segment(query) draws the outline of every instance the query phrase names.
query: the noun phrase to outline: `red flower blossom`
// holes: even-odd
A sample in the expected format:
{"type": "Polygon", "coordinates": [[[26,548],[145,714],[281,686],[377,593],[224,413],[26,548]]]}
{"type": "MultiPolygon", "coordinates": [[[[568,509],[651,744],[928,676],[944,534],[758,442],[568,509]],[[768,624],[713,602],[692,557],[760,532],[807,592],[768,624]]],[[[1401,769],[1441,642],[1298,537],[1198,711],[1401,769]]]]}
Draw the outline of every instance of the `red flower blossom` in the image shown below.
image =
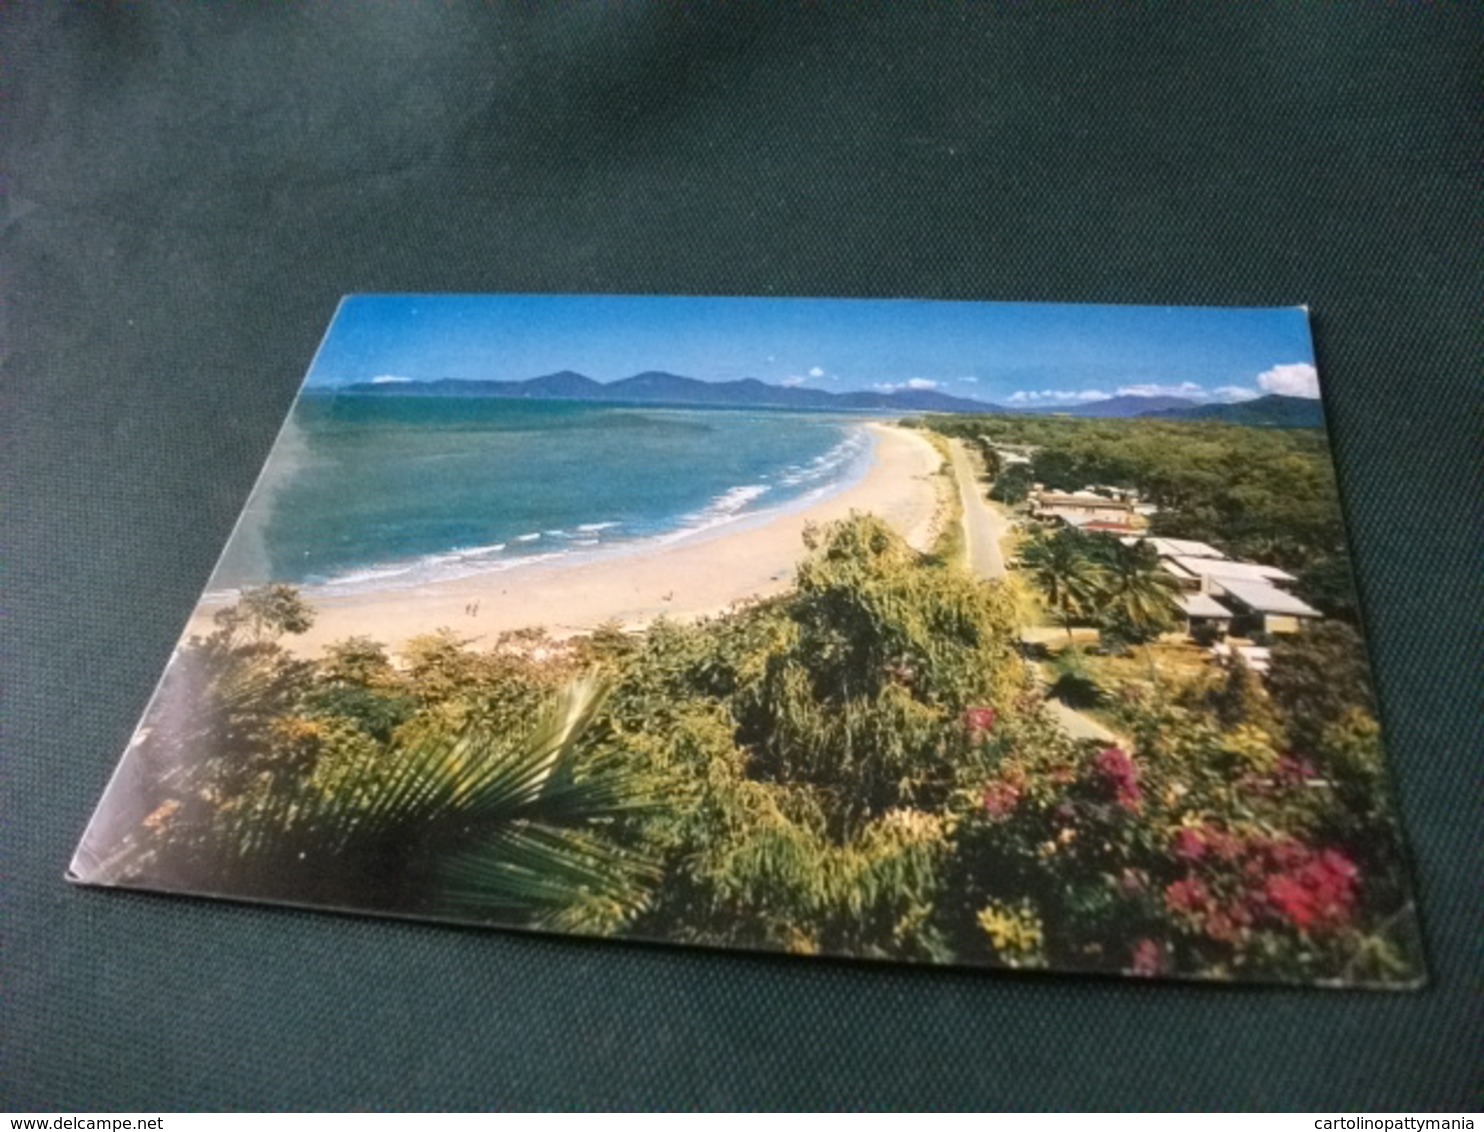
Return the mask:
{"type": "Polygon", "coordinates": [[[1307,930],[1314,922],[1316,913],[1307,891],[1298,879],[1285,873],[1269,879],[1266,885],[1267,898],[1280,914],[1301,930],[1307,930]]]}
{"type": "Polygon", "coordinates": [[[1174,835],[1172,848],[1176,857],[1186,862],[1196,862],[1206,855],[1208,846],[1202,831],[1190,828],[1182,828],[1174,835]]]}
{"type": "Polygon", "coordinates": [[[985,789],[982,801],[984,811],[992,820],[999,821],[1008,818],[1014,811],[1020,800],[1020,792],[1014,785],[1001,781],[990,782],[985,789]]]}
{"type": "Polygon", "coordinates": [[[1132,777],[1136,774],[1132,761],[1126,752],[1115,747],[1102,750],[1097,757],[1095,764],[1099,773],[1109,778],[1118,779],[1132,777]]]}
{"type": "Polygon", "coordinates": [[[1165,969],[1165,957],[1164,948],[1153,939],[1143,938],[1134,946],[1131,957],[1131,970],[1134,975],[1153,977],[1163,974],[1165,969]]]}
{"type": "Polygon", "coordinates": [[[1142,809],[1142,794],[1138,781],[1137,769],[1129,755],[1119,748],[1107,748],[1100,752],[1094,763],[1095,769],[1106,785],[1111,788],[1118,805],[1127,811],[1138,814],[1142,809]]]}
{"type": "Polygon", "coordinates": [[[1353,885],[1359,876],[1359,868],[1348,857],[1334,850],[1326,850],[1320,852],[1317,864],[1327,873],[1333,884],[1353,885]]]}
{"type": "Polygon", "coordinates": [[[972,707],[965,710],[963,714],[963,724],[971,739],[977,739],[986,734],[993,728],[996,720],[996,714],[993,709],[982,707],[972,707]]]}
{"type": "Polygon", "coordinates": [[[1334,850],[1325,850],[1316,854],[1306,854],[1306,859],[1269,878],[1265,886],[1265,897],[1279,915],[1301,931],[1316,933],[1327,933],[1341,929],[1349,924],[1353,916],[1359,870],[1349,858],[1334,850]]]}
{"type": "Polygon", "coordinates": [[[1207,937],[1217,942],[1228,943],[1235,943],[1241,934],[1233,911],[1223,906],[1217,906],[1204,919],[1203,928],[1207,937]]]}
{"type": "Polygon", "coordinates": [[[1185,878],[1171,883],[1165,890],[1166,905],[1173,912],[1189,915],[1194,915],[1205,911],[1210,901],[1210,893],[1204,882],[1198,878],[1185,878]]]}

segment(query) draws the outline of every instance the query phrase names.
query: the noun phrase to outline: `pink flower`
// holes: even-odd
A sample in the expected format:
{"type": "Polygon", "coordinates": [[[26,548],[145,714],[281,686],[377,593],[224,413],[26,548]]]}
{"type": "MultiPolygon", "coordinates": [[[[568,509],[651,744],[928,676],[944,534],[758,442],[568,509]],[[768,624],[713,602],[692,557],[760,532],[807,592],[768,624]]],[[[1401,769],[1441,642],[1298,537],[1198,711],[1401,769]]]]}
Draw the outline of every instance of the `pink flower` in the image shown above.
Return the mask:
{"type": "Polygon", "coordinates": [[[1338,931],[1349,925],[1353,918],[1360,870],[1346,855],[1334,850],[1315,851],[1299,842],[1288,840],[1269,846],[1269,858],[1275,870],[1266,877],[1261,890],[1270,911],[1300,931],[1320,934],[1338,931]]]}
{"type": "Polygon", "coordinates": [[[1098,754],[1095,765],[1099,773],[1105,777],[1113,780],[1132,779],[1136,773],[1131,758],[1121,749],[1115,747],[1104,749],[1098,754]]]}
{"type": "Polygon", "coordinates": [[[1013,813],[1020,799],[1020,792],[1014,785],[1001,781],[993,781],[985,789],[982,801],[984,811],[992,820],[999,821],[1006,819],[1013,813]]]}
{"type": "Polygon", "coordinates": [[[996,720],[996,714],[994,710],[986,707],[972,707],[965,710],[963,714],[963,724],[971,739],[977,739],[986,734],[993,728],[996,720]]]}
{"type": "Polygon", "coordinates": [[[1346,856],[1336,850],[1324,850],[1319,855],[1317,864],[1328,876],[1331,883],[1337,886],[1352,886],[1359,876],[1359,868],[1346,856]]]}
{"type": "Polygon", "coordinates": [[[1318,917],[1318,912],[1310,893],[1297,877],[1286,874],[1280,874],[1269,879],[1266,885],[1266,896],[1279,913],[1302,932],[1313,926],[1318,917]]]}
{"type": "Polygon", "coordinates": [[[1204,911],[1210,903],[1210,893],[1203,881],[1198,878],[1186,878],[1171,883],[1165,890],[1166,905],[1173,912],[1191,915],[1204,911]]]}
{"type": "Polygon", "coordinates": [[[1177,831],[1173,839],[1173,851],[1176,857],[1184,861],[1191,862],[1199,861],[1207,852],[1207,843],[1201,831],[1189,828],[1183,828],[1177,831]]]}
{"type": "Polygon", "coordinates": [[[1137,813],[1142,810],[1142,793],[1138,781],[1137,769],[1129,755],[1119,748],[1107,748],[1099,753],[1094,763],[1095,769],[1106,785],[1111,788],[1118,805],[1127,811],[1137,813]]]}
{"type": "Polygon", "coordinates": [[[1131,970],[1133,974],[1146,977],[1160,976],[1165,971],[1165,959],[1164,948],[1152,938],[1142,938],[1133,949],[1131,959],[1131,970]]]}

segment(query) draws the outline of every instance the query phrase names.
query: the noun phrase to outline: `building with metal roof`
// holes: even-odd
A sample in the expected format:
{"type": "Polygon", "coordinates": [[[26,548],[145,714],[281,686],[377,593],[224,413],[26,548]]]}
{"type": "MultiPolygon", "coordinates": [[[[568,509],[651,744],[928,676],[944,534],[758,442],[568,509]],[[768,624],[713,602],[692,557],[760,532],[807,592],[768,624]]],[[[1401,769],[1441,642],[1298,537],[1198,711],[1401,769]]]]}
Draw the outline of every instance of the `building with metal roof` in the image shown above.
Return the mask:
{"type": "Polygon", "coordinates": [[[1238,581],[1261,583],[1271,586],[1280,583],[1293,583],[1297,578],[1280,568],[1253,563],[1193,556],[1174,556],[1170,561],[1187,575],[1193,575],[1200,579],[1202,592],[1215,594],[1214,584],[1229,579],[1238,581]]]}
{"type": "Polygon", "coordinates": [[[1162,558],[1191,557],[1218,559],[1225,559],[1226,555],[1208,544],[1198,541],[1156,537],[1123,539],[1126,545],[1141,541],[1153,547],[1156,553],[1162,558]]]}
{"type": "Polygon", "coordinates": [[[1186,632],[1193,635],[1198,629],[1207,628],[1215,630],[1217,634],[1224,635],[1228,632],[1234,617],[1233,612],[1210,595],[1198,591],[1178,595],[1173,601],[1184,615],[1186,632]]]}
{"type": "Polygon", "coordinates": [[[1320,612],[1297,597],[1261,580],[1225,577],[1213,579],[1217,595],[1225,600],[1221,603],[1231,607],[1236,615],[1232,621],[1233,632],[1244,633],[1256,630],[1271,634],[1293,633],[1299,630],[1303,620],[1323,617],[1320,612]]]}

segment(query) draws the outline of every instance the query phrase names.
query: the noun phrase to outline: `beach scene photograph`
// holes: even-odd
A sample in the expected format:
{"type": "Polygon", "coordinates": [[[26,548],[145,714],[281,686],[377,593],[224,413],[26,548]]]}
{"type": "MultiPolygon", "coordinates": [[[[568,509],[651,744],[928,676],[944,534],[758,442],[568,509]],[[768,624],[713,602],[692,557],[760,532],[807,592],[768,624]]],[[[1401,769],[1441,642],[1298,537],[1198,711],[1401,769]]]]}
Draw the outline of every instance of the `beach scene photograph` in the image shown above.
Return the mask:
{"type": "Polygon", "coordinates": [[[363,295],[342,300],[240,518],[73,858],[68,878],[89,884],[620,939],[841,958],[1142,977],[1406,989],[1424,980],[1423,960],[1305,309],[1122,307],[881,300],[528,295],[363,295]]]}

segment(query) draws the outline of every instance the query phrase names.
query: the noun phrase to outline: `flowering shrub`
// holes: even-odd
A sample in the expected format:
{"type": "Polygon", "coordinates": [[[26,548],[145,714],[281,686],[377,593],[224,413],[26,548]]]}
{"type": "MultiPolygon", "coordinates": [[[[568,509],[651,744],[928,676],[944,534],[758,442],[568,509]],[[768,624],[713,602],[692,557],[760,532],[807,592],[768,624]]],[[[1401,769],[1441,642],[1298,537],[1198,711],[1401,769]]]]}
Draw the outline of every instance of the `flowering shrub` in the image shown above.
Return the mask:
{"type": "Polygon", "coordinates": [[[1000,821],[1010,817],[1020,800],[1020,789],[1012,783],[1004,780],[996,780],[990,782],[985,788],[983,796],[983,811],[991,820],[1000,821]]]}
{"type": "MultiPolygon", "coordinates": [[[[1367,955],[1395,955],[1396,949],[1376,935],[1386,892],[1342,834],[1355,828],[1319,763],[1323,753],[1286,751],[1282,738],[1250,725],[1222,725],[1204,710],[1181,705],[1157,689],[1147,687],[1115,693],[1131,745],[1076,744],[1035,713],[1000,717],[993,722],[994,770],[970,796],[957,829],[955,867],[947,887],[963,889],[957,946],[966,951],[976,935],[982,957],[1007,966],[1030,966],[1021,925],[1037,926],[1035,961],[1054,967],[1216,977],[1346,978],[1367,955]]],[[[979,732],[965,712],[964,731],[979,732]]]]}
{"type": "Polygon", "coordinates": [[[1143,802],[1136,767],[1127,753],[1118,748],[1110,748],[1102,751],[1097,757],[1095,767],[1106,789],[1110,791],[1117,805],[1129,812],[1137,814],[1142,811],[1143,802]]]}
{"type": "Polygon", "coordinates": [[[1044,944],[1044,933],[1039,917],[1030,901],[1023,899],[1013,905],[998,901],[991,901],[978,913],[977,922],[985,934],[996,958],[1006,966],[1014,968],[1045,967],[1044,944]]]}
{"type": "Polygon", "coordinates": [[[963,712],[963,722],[965,730],[971,742],[976,741],[989,734],[993,729],[996,718],[995,710],[985,707],[970,707],[963,712]]]}

